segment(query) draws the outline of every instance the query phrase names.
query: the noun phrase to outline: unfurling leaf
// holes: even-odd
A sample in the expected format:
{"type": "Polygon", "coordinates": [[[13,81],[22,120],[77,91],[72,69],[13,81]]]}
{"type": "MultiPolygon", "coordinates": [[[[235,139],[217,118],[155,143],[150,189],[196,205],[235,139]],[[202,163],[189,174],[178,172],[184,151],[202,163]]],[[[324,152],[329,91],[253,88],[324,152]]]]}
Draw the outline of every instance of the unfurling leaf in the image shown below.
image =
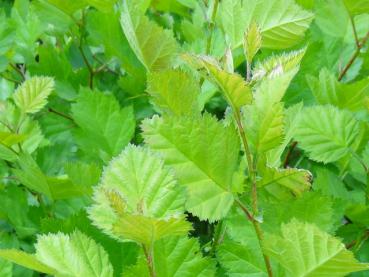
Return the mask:
{"type": "Polygon", "coordinates": [[[262,40],[261,32],[258,26],[255,22],[252,22],[246,31],[244,37],[243,45],[245,58],[250,65],[254,57],[259,50],[261,46],[262,40]]]}

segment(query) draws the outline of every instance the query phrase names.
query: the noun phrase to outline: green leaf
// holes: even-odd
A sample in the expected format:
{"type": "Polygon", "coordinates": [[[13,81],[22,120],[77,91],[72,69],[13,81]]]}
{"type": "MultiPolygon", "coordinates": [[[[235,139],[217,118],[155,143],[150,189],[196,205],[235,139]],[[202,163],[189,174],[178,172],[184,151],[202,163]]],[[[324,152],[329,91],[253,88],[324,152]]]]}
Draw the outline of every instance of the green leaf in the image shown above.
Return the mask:
{"type": "Polygon", "coordinates": [[[291,199],[288,201],[284,200],[269,204],[264,206],[263,221],[264,219],[263,228],[265,231],[272,232],[278,230],[283,223],[288,223],[294,218],[302,222],[310,223],[314,224],[323,230],[328,232],[333,230],[333,217],[335,212],[333,208],[333,201],[328,197],[316,192],[306,192],[300,197],[291,199]]]}
{"type": "Polygon", "coordinates": [[[4,145],[5,146],[9,147],[13,145],[21,142],[24,141],[25,137],[24,135],[14,134],[16,133],[4,132],[0,131],[0,143],[4,145]]]}
{"type": "Polygon", "coordinates": [[[18,160],[19,169],[13,169],[15,176],[19,179],[22,184],[32,190],[37,192],[42,193],[49,197],[53,197],[52,196],[46,177],[37,164],[29,154],[21,153],[18,160]]]}
{"type": "Polygon", "coordinates": [[[257,254],[246,246],[242,245],[238,243],[229,242],[221,244],[217,252],[217,257],[220,263],[223,267],[227,269],[227,276],[233,277],[240,276],[268,277],[262,255],[257,254]]]}
{"type": "Polygon", "coordinates": [[[116,99],[111,95],[106,95],[102,93],[86,90],[81,93],[76,103],[72,105],[72,112],[73,118],[80,129],[75,132],[79,143],[86,153],[94,154],[104,160],[108,160],[112,157],[118,155],[121,151],[130,141],[134,133],[135,127],[135,122],[132,107],[126,107],[122,109],[116,99]]]}
{"type": "Polygon", "coordinates": [[[271,257],[275,259],[284,267],[291,277],[314,276],[328,277],[333,276],[345,276],[349,273],[369,269],[369,264],[364,264],[356,261],[352,252],[348,251],[342,243],[336,238],[322,231],[313,225],[307,223],[303,223],[293,219],[290,223],[282,225],[281,230],[281,235],[268,235],[265,240],[264,248],[267,254],[271,257]]]}
{"type": "Polygon", "coordinates": [[[247,19],[244,15],[245,9],[242,1],[238,0],[224,0],[220,2],[219,11],[219,16],[221,20],[221,25],[226,37],[228,37],[232,48],[236,48],[241,45],[243,38],[244,33],[247,19]]]}
{"type": "Polygon", "coordinates": [[[9,262],[3,259],[0,259],[0,276],[5,277],[12,277],[13,266],[12,263],[9,262]]]}
{"type": "Polygon", "coordinates": [[[288,72],[297,70],[301,61],[305,54],[307,48],[303,48],[303,49],[272,56],[262,61],[257,63],[253,71],[253,80],[259,80],[265,78],[274,78],[282,75],[288,72]]]}
{"type": "Polygon", "coordinates": [[[304,150],[307,151],[310,158],[317,161],[327,163],[336,161],[343,157],[350,152],[350,148],[359,132],[359,127],[357,122],[350,112],[338,109],[332,106],[327,105],[325,106],[316,106],[305,108],[302,112],[299,119],[294,137],[299,142],[299,146],[304,150]]]}
{"type": "Polygon", "coordinates": [[[211,59],[210,57],[192,56],[187,55],[185,58],[188,58],[190,62],[193,61],[206,69],[210,76],[210,80],[216,84],[221,90],[227,101],[231,106],[234,109],[238,111],[241,107],[252,102],[252,94],[250,88],[246,82],[239,74],[235,73],[230,73],[224,70],[222,70],[216,61],[211,59]]]}
{"type": "Polygon", "coordinates": [[[58,276],[85,276],[108,277],[113,277],[113,269],[107,254],[103,248],[94,241],[79,231],[76,231],[70,235],[65,235],[60,233],[56,234],[42,235],[38,237],[38,240],[35,246],[36,250],[36,256],[39,261],[56,271],[58,276]]]}
{"type": "Polygon", "coordinates": [[[196,80],[189,74],[179,70],[170,70],[152,73],[148,76],[147,87],[147,91],[153,98],[154,103],[164,114],[181,115],[189,115],[199,112],[199,105],[197,101],[197,97],[200,92],[200,88],[196,80]]]}
{"type": "Polygon", "coordinates": [[[41,110],[47,103],[47,99],[49,95],[50,95],[54,88],[54,80],[49,77],[32,77],[20,85],[15,92],[13,96],[15,104],[25,113],[35,113],[41,110]]]}
{"type": "Polygon", "coordinates": [[[320,71],[319,75],[319,79],[312,76],[307,76],[307,80],[310,87],[313,93],[314,97],[319,104],[330,104],[338,107],[344,109],[348,109],[352,111],[356,111],[365,109],[365,97],[369,97],[369,78],[364,79],[353,83],[346,84],[338,82],[336,78],[333,73],[330,72],[325,68],[320,71]]]}
{"type": "Polygon", "coordinates": [[[252,22],[248,28],[245,33],[243,42],[244,54],[247,62],[251,65],[251,63],[254,57],[259,50],[261,46],[262,40],[261,32],[258,26],[255,22],[252,22]]]}
{"type": "Polygon", "coordinates": [[[291,47],[301,41],[313,18],[313,14],[303,9],[292,0],[268,0],[256,1],[248,0],[243,3],[247,8],[247,16],[252,20],[257,22],[261,29],[263,39],[262,42],[262,47],[276,49],[282,49],[291,47]]]}
{"type": "Polygon", "coordinates": [[[345,0],[343,1],[345,5],[345,6],[350,13],[351,15],[355,15],[363,13],[368,13],[369,11],[369,2],[366,0],[345,0]]]}
{"type": "Polygon", "coordinates": [[[122,12],[120,22],[126,37],[132,49],[138,58],[148,71],[158,71],[170,68],[176,55],[178,46],[176,41],[173,37],[173,34],[168,30],[164,30],[155,23],[151,21],[145,16],[140,13],[125,1],[122,3],[122,12]]]}
{"type": "Polygon", "coordinates": [[[100,184],[97,188],[94,195],[94,204],[89,210],[89,214],[91,219],[95,225],[111,236],[134,241],[150,245],[155,241],[163,237],[174,235],[186,234],[190,228],[190,224],[185,221],[182,214],[184,203],[184,199],[182,191],[178,186],[172,174],[159,158],[146,149],[140,148],[130,145],[118,157],[113,160],[105,170],[100,184]]]}
{"type": "Polygon", "coordinates": [[[257,186],[264,187],[268,190],[269,187],[271,193],[281,187],[290,190],[294,195],[299,196],[305,191],[307,191],[311,186],[310,181],[311,183],[312,175],[309,171],[295,168],[282,169],[265,167],[260,172],[262,179],[257,182],[257,186]]]}
{"type": "Polygon", "coordinates": [[[48,274],[54,275],[56,272],[53,268],[39,261],[35,256],[35,255],[24,252],[19,250],[13,249],[1,249],[0,252],[0,257],[7,260],[20,265],[31,269],[37,271],[42,272],[48,274]]]}
{"type": "Polygon", "coordinates": [[[114,4],[118,1],[116,0],[86,0],[86,2],[90,5],[103,12],[110,12],[113,10],[114,6],[114,4]]]}
{"type": "MultiPolygon", "coordinates": [[[[170,237],[172,238],[163,239],[156,242],[153,248],[153,252],[154,258],[153,263],[155,272],[157,276],[179,277],[186,276],[193,276],[206,277],[215,275],[216,265],[212,259],[202,257],[200,247],[198,242],[195,238],[179,237],[170,237]]],[[[150,276],[144,256],[141,254],[138,260],[138,264],[130,268],[125,272],[123,274],[128,277],[141,276],[150,276]]]]}
{"type": "Polygon", "coordinates": [[[78,1],[68,0],[47,0],[47,2],[48,2],[58,8],[58,9],[71,16],[77,11],[87,6],[87,1],[83,0],[78,1]]]}
{"type": "Polygon", "coordinates": [[[215,221],[224,217],[232,205],[234,199],[232,193],[233,188],[232,185],[233,174],[237,170],[240,147],[239,140],[236,131],[233,126],[226,127],[211,116],[206,114],[201,117],[161,118],[156,116],[149,120],[145,120],[142,126],[145,142],[154,150],[162,154],[167,164],[173,167],[181,184],[185,185],[187,190],[187,194],[186,209],[203,220],[215,221]]]}

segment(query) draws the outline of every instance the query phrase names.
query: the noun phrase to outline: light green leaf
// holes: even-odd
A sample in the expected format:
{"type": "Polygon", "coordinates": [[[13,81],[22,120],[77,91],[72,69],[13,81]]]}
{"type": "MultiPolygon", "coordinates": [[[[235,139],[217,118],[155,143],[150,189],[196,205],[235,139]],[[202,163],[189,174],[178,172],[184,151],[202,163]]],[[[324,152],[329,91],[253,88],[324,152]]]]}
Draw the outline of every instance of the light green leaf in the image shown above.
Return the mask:
{"type": "Polygon", "coordinates": [[[142,128],[145,141],[152,149],[160,153],[164,157],[166,164],[173,167],[181,184],[185,185],[187,190],[187,194],[186,209],[203,220],[208,220],[211,222],[223,218],[233,204],[232,185],[233,174],[237,169],[240,146],[237,133],[233,126],[226,127],[211,116],[206,114],[201,117],[161,118],[156,116],[143,122],[142,128]]]}
{"type": "Polygon", "coordinates": [[[268,58],[267,59],[257,63],[253,71],[253,80],[259,80],[265,78],[274,78],[282,75],[288,72],[298,70],[300,63],[306,52],[306,48],[304,48],[299,50],[285,53],[279,55],[275,55],[268,58]]]}
{"type": "Polygon", "coordinates": [[[13,169],[13,172],[22,184],[32,190],[37,192],[42,193],[49,197],[53,197],[52,196],[46,177],[38,165],[29,154],[23,153],[19,155],[18,161],[19,169],[13,169]]]}
{"type": "Polygon", "coordinates": [[[365,0],[344,0],[343,2],[345,6],[352,16],[353,15],[364,13],[368,13],[369,11],[369,1],[365,0]]]}
{"type": "Polygon", "coordinates": [[[303,9],[292,0],[260,0],[262,1],[244,0],[244,6],[247,7],[246,14],[250,22],[255,21],[260,27],[263,39],[262,42],[262,47],[276,49],[281,49],[288,48],[300,42],[309,26],[309,25],[313,18],[313,14],[303,9]]]}
{"type": "Polygon", "coordinates": [[[335,212],[333,208],[333,202],[330,197],[324,196],[317,192],[306,192],[300,197],[291,199],[287,201],[284,200],[272,203],[268,203],[264,208],[263,219],[264,220],[263,227],[264,230],[270,232],[274,232],[279,229],[282,224],[290,222],[294,218],[302,222],[311,223],[317,225],[321,229],[328,232],[333,230],[333,217],[335,212]]]}
{"type": "Polygon", "coordinates": [[[271,190],[272,194],[274,189],[278,191],[278,187],[282,187],[289,190],[297,196],[300,196],[303,192],[308,190],[311,186],[310,181],[311,183],[312,175],[309,171],[300,169],[292,168],[283,169],[264,167],[260,172],[262,179],[257,182],[257,186],[264,187],[268,190],[268,186],[271,190]]]}
{"type": "Polygon", "coordinates": [[[197,101],[197,97],[200,92],[200,88],[196,80],[191,75],[180,70],[170,70],[152,73],[148,76],[147,87],[147,91],[153,98],[154,103],[164,114],[181,115],[190,115],[193,113],[199,112],[199,105],[197,101]]]}
{"type": "Polygon", "coordinates": [[[15,104],[25,113],[35,113],[41,110],[47,103],[47,99],[49,95],[50,95],[54,88],[54,80],[49,77],[32,77],[20,85],[15,92],[13,96],[15,104]]]}
{"type": "Polygon", "coordinates": [[[121,108],[117,100],[111,95],[106,95],[100,92],[88,91],[83,91],[80,95],[76,103],[72,105],[72,114],[76,124],[81,128],[75,132],[79,143],[85,152],[89,154],[94,154],[104,160],[110,160],[111,157],[118,155],[121,151],[129,142],[134,134],[135,126],[135,122],[132,107],[121,108]]]}
{"type": "Polygon", "coordinates": [[[352,111],[356,111],[365,109],[365,98],[369,96],[369,78],[363,79],[359,81],[352,83],[347,84],[338,82],[338,81],[335,75],[324,68],[320,71],[319,75],[319,79],[312,76],[307,76],[307,80],[310,87],[317,102],[322,105],[326,104],[330,104],[338,107],[344,109],[348,109],[352,111]]]}
{"type": "Polygon", "coordinates": [[[299,143],[299,145],[303,150],[307,151],[310,158],[317,161],[326,163],[333,162],[338,160],[350,152],[350,148],[359,132],[359,127],[357,122],[350,112],[338,109],[332,106],[327,105],[325,106],[317,106],[305,108],[302,112],[296,127],[295,138],[299,143]]]}
{"type": "MultiPolygon", "coordinates": [[[[155,243],[153,249],[153,253],[154,257],[153,261],[154,265],[154,269],[157,276],[178,277],[188,277],[197,276],[202,277],[215,276],[216,266],[215,262],[211,259],[202,257],[200,247],[198,241],[194,238],[189,238],[181,236],[183,237],[173,237],[160,240],[155,243]]],[[[124,276],[130,277],[141,276],[150,276],[143,254],[141,254],[138,260],[138,264],[130,268],[126,271],[124,276]]]]}
{"type": "Polygon", "coordinates": [[[33,270],[53,275],[57,272],[52,268],[41,262],[34,256],[36,255],[31,254],[15,249],[1,249],[0,252],[0,257],[7,260],[33,270]]]}
{"type": "MultiPolygon", "coordinates": [[[[6,260],[2,259],[0,259],[0,276],[3,277],[12,277],[13,273],[12,275],[13,266],[12,263],[6,260]]],[[[0,255],[1,257],[1,253],[0,255]]]]}
{"type": "Polygon", "coordinates": [[[158,71],[170,68],[176,55],[178,46],[170,30],[164,30],[139,12],[125,1],[122,3],[122,12],[120,22],[126,37],[132,49],[135,53],[137,57],[146,68],[149,71],[158,71]]]}
{"type": "Polygon", "coordinates": [[[246,21],[247,19],[244,15],[244,7],[241,0],[224,0],[220,2],[219,11],[219,16],[221,20],[221,25],[223,30],[225,34],[229,39],[231,45],[233,49],[241,45],[246,25],[246,21]]]}
{"type": "Polygon", "coordinates": [[[116,0],[86,0],[86,2],[90,5],[103,12],[109,12],[113,11],[114,4],[118,1],[116,0]]]}
{"type": "Polygon", "coordinates": [[[205,68],[208,72],[211,78],[209,79],[213,82],[220,88],[227,101],[232,107],[234,109],[238,111],[241,107],[252,102],[252,94],[250,88],[246,82],[239,74],[235,73],[231,73],[221,69],[217,62],[209,57],[205,56],[190,56],[188,55],[184,57],[191,62],[196,63],[205,68]]]}
{"type": "Polygon", "coordinates": [[[238,243],[231,242],[227,242],[222,244],[217,252],[217,257],[220,263],[223,267],[227,269],[227,276],[233,277],[242,276],[264,277],[268,276],[266,271],[264,262],[262,257],[261,252],[257,254],[246,246],[242,245],[238,243]]]}
{"type": "Polygon", "coordinates": [[[251,65],[251,63],[254,57],[259,50],[261,46],[262,40],[261,32],[258,26],[255,22],[252,22],[248,28],[245,33],[243,42],[244,54],[247,62],[251,65]]]}
{"type": "Polygon", "coordinates": [[[87,6],[87,1],[83,0],[76,1],[70,0],[47,0],[47,2],[48,2],[58,8],[58,9],[71,16],[77,11],[87,6]]]}
{"type": "Polygon", "coordinates": [[[94,241],[79,231],[76,231],[70,235],[66,235],[59,233],[39,236],[35,246],[36,250],[36,256],[39,261],[56,271],[58,276],[80,276],[113,277],[113,268],[110,262],[107,254],[103,248],[94,241]]]}
{"type": "Polygon", "coordinates": [[[15,144],[22,142],[26,137],[23,135],[8,132],[4,132],[0,131],[0,143],[8,147],[9,147],[15,144]]]}
{"type": "Polygon", "coordinates": [[[349,273],[369,269],[369,264],[359,263],[354,257],[353,253],[347,250],[340,240],[322,231],[313,225],[307,223],[303,223],[293,219],[290,223],[282,225],[281,230],[281,235],[268,235],[265,239],[264,249],[269,256],[275,259],[284,267],[291,277],[308,277],[319,276],[323,277],[340,276],[345,276],[349,273]]]}
{"type": "Polygon", "coordinates": [[[146,149],[140,148],[130,145],[118,157],[113,160],[105,170],[100,184],[97,188],[94,195],[94,204],[89,210],[90,218],[95,225],[111,236],[125,240],[131,240],[149,245],[155,241],[163,237],[173,235],[186,234],[190,228],[190,224],[185,221],[183,217],[184,196],[181,189],[177,184],[172,174],[159,158],[146,149]]]}

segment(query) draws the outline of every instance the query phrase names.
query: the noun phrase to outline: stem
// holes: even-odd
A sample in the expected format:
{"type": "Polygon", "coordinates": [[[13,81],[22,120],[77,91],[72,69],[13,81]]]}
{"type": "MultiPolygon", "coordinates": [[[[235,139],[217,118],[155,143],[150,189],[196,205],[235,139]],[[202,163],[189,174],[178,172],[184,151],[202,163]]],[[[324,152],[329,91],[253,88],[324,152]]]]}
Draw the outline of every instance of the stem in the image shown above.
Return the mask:
{"type": "Polygon", "coordinates": [[[212,14],[209,25],[209,29],[210,33],[208,38],[207,41],[206,53],[209,54],[211,49],[211,42],[212,40],[214,27],[215,23],[214,23],[218,7],[219,3],[219,0],[213,0],[215,1],[214,4],[212,14]]]}
{"type": "Polygon", "coordinates": [[[48,108],[48,111],[51,113],[53,113],[64,118],[73,122],[74,122],[73,118],[68,115],[65,114],[55,110],[51,108],[48,108]]]}
{"type": "Polygon", "coordinates": [[[11,63],[10,64],[10,65],[21,77],[23,81],[26,79],[25,73],[21,70],[15,65],[11,63]]]}
{"type": "Polygon", "coordinates": [[[238,200],[237,199],[237,204],[239,205],[241,209],[245,214],[248,219],[251,220],[252,223],[256,233],[261,251],[263,256],[264,261],[267,271],[269,277],[272,277],[273,275],[272,269],[269,257],[268,256],[264,254],[262,243],[263,239],[263,233],[259,222],[253,217],[251,215],[247,208],[238,200]]]}
{"type": "Polygon", "coordinates": [[[360,44],[356,28],[353,17],[351,16],[349,16],[351,25],[352,27],[355,40],[356,45],[359,49],[360,45],[360,44]]]}
{"type": "Polygon", "coordinates": [[[267,271],[269,277],[272,277],[273,275],[271,264],[268,256],[264,254],[262,243],[263,239],[263,233],[259,223],[255,218],[255,214],[256,216],[258,212],[257,196],[256,177],[255,163],[252,162],[252,157],[251,153],[247,139],[245,129],[242,123],[240,111],[234,109],[234,115],[242,141],[244,147],[248,165],[248,169],[249,171],[252,184],[252,204],[253,216],[250,212],[238,199],[237,203],[245,214],[247,218],[251,221],[256,232],[260,248],[262,252],[265,264],[267,271]]]}
{"type": "Polygon", "coordinates": [[[356,50],[355,51],[351,57],[349,61],[340,73],[338,79],[338,81],[341,81],[358,56],[359,56],[361,48],[363,47],[369,38],[369,31],[368,31],[365,36],[357,46],[356,50]]]}
{"type": "Polygon", "coordinates": [[[146,258],[147,264],[149,271],[151,277],[156,277],[156,274],[154,269],[153,258],[152,247],[149,251],[147,248],[143,243],[142,245],[143,251],[146,258]]]}

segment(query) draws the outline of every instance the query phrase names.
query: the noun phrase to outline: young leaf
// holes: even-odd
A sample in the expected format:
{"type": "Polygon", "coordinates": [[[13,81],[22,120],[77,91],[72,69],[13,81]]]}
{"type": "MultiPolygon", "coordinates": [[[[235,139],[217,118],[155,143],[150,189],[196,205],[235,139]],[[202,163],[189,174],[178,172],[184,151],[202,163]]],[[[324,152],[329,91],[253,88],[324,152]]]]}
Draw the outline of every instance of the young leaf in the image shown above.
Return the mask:
{"type": "Polygon", "coordinates": [[[177,52],[178,45],[170,30],[164,30],[155,23],[151,21],[134,8],[132,4],[131,5],[124,1],[122,5],[122,12],[120,21],[122,28],[131,47],[137,57],[149,72],[169,69],[177,52]]]}
{"type": "Polygon", "coordinates": [[[261,32],[258,26],[255,22],[252,22],[248,28],[245,33],[243,42],[244,54],[247,62],[251,65],[251,63],[254,57],[259,50],[261,46],[262,40],[261,32]]]}
{"type": "Polygon", "coordinates": [[[292,71],[296,71],[299,67],[299,65],[306,52],[306,48],[304,48],[299,50],[286,53],[279,55],[272,56],[263,61],[256,64],[253,73],[253,80],[259,80],[265,78],[274,78],[282,75],[288,72],[292,71]]]}
{"type": "Polygon", "coordinates": [[[126,107],[122,109],[116,99],[111,95],[106,95],[100,92],[88,91],[83,91],[79,97],[76,103],[72,105],[72,112],[73,118],[77,124],[81,128],[75,133],[79,142],[86,153],[94,153],[105,160],[110,158],[119,154],[124,147],[129,143],[134,133],[135,127],[135,123],[133,111],[131,107],[126,107]]]}
{"type": "Polygon", "coordinates": [[[236,73],[230,73],[226,71],[221,69],[217,62],[213,60],[208,57],[194,56],[186,56],[189,60],[199,64],[207,70],[211,78],[209,79],[212,81],[220,88],[224,95],[227,101],[231,106],[234,109],[238,111],[241,107],[252,102],[252,95],[251,90],[244,79],[240,75],[236,73]]]}
{"type": "Polygon", "coordinates": [[[226,127],[211,116],[206,114],[201,117],[161,118],[156,116],[149,120],[145,120],[142,126],[145,142],[154,150],[163,155],[166,163],[174,168],[180,183],[186,186],[188,195],[187,194],[186,209],[203,220],[215,221],[223,218],[227,213],[233,203],[232,186],[232,180],[233,174],[237,168],[240,146],[236,131],[233,126],[226,127]]]}
{"type": "Polygon", "coordinates": [[[4,145],[5,146],[9,147],[15,144],[22,142],[26,137],[23,135],[8,132],[4,132],[0,131],[0,143],[4,145]]]}
{"type": "Polygon", "coordinates": [[[79,231],[76,231],[70,235],[66,235],[59,233],[39,236],[35,246],[36,250],[36,256],[39,261],[56,271],[58,276],[80,276],[113,277],[113,269],[108,256],[104,249],[94,241],[79,231]]]}
{"type": "Polygon", "coordinates": [[[97,188],[94,195],[94,203],[89,210],[90,217],[94,224],[108,234],[114,237],[131,240],[148,245],[163,237],[172,235],[185,234],[189,231],[190,225],[184,219],[182,215],[184,200],[181,190],[177,185],[171,172],[164,166],[162,161],[152,153],[146,149],[140,148],[130,145],[117,158],[113,160],[105,170],[100,184],[97,188]]]}
{"type": "Polygon", "coordinates": [[[200,92],[200,88],[196,80],[189,74],[179,70],[170,70],[151,73],[148,77],[147,91],[153,98],[154,103],[164,114],[183,115],[190,115],[193,113],[198,113],[199,105],[197,101],[197,98],[200,92]]]}
{"type": "Polygon", "coordinates": [[[23,84],[19,86],[13,96],[15,104],[25,113],[35,113],[41,110],[47,103],[47,99],[49,95],[50,95],[54,88],[54,80],[49,77],[32,77],[24,82],[23,84]]]}
{"type": "Polygon", "coordinates": [[[298,122],[295,134],[295,139],[299,142],[299,146],[304,150],[307,151],[310,158],[317,161],[327,163],[337,161],[351,151],[349,150],[359,132],[359,127],[357,122],[350,112],[338,109],[332,106],[327,105],[325,106],[315,106],[303,109],[298,122]]]}
{"type": "Polygon", "coordinates": [[[290,223],[282,225],[281,230],[281,236],[277,235],[268,235],[265,240],[264,248],[267,254],[278,261],[286,270],[290,274],[287,276],[301,277],[306,276],[319,276],[323,277],[338,276],[344,276],[349,273],[369,269],[369,264],[359,263],[354,257],[353,253],[347,250],[343,244],[336,238],[322,231],[315,226],[307,223],[303,223],[293,219],[290,223]]]}

